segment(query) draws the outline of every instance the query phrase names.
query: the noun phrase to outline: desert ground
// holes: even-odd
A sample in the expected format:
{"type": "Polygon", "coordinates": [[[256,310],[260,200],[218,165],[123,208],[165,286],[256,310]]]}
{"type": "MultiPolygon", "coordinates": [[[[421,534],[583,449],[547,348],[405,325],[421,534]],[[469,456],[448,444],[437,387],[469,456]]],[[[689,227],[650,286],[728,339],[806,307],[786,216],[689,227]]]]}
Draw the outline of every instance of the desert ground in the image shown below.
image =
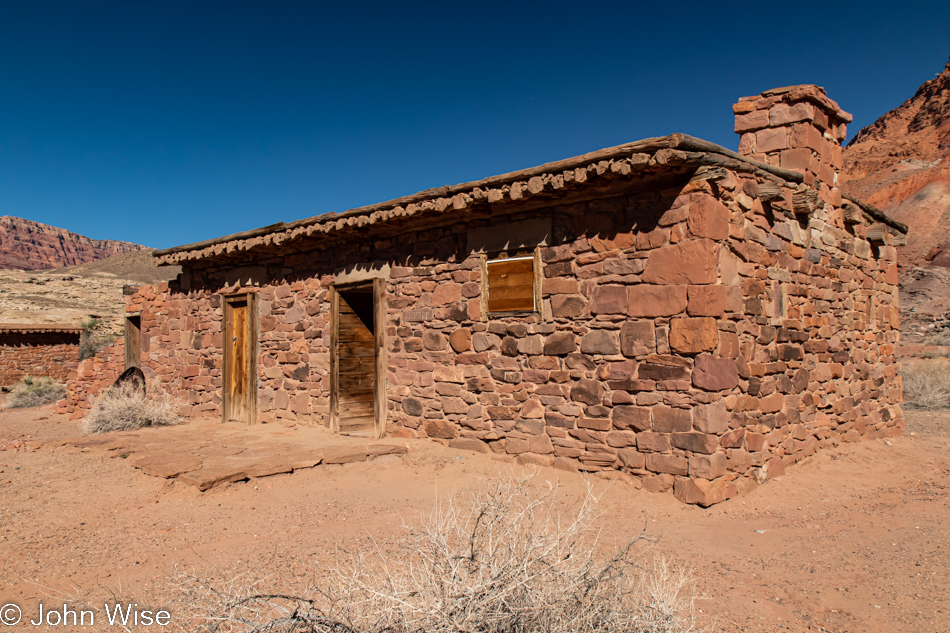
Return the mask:
{"type": "Polygon", "coordinates": [[[91,316],[102,318],[116,333],[121,333],[124,314],[123,286],[173,280],[180,271],[180,267],[156,267],[151,250],[139,250],[80,265],[46,270],[18,270],[0,269],[0,323],[46,323],[77,326],[91,316]]]}
{"type": "MultiPolygon", "coordinates": [[[[436,499],[494,477],[523,475],[535,471],[484,454],[455,451],[431,441],[399,441],[409,452],[358,463],[327,465],[220,486],[205,492],[179,481],[150,476],[133,467],[129,454],[62,443],[81,434],[80,425],[48,407],[0,410],[0,601],[20,604],[24,614],[35,614],[38,604],[96,604],[115,596],[171,611],[173,628],[182,597],[176,588],[176,570],[185,570],[220,586],[234,577],[259,579],[259,587],[301,591],[345,552],[397,544],[405,525],[432,509],[436,499]]],[[[590,478],[603,510],[601,542],[605,548],[619,547],[643,530],[652,541],[642,543],[642,557],[664,556],[692,569],[701,621],[719,631],[940,632],[950,631],[950,450],[950,413],[909,412],[904,437],[845,444],[812,457],[748,494],[706,509],[681,504],[668,494],[652,494],[625,482],[590,478]]],[[[565,508],[583,495],[585,475],[536,468],[535,485],[557,481],[565,508]]],[[[154,441],[173,429],[145,429],[154,441]]],[[[305,429],[281,428],[278,432],[292,439],[305,429]]],[[[8,630],[38,629],[21,624],[8,630]]]]}

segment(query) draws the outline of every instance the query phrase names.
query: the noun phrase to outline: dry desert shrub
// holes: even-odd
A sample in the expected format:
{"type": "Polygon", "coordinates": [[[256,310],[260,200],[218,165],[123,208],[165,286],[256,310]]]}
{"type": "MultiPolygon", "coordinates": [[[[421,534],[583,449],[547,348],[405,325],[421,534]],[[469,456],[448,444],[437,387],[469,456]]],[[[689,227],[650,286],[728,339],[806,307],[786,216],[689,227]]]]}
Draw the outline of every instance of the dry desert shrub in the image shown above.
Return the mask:
{"type": "Polygon", "coordinates": [[[26,376],[11,387],[10,404],[11,408],[21,408],[38,406],[54,402],[63,398],[66,392],[66,387],[62,384],[54,381],[48,377],[36,377],[26,376]]]}
{"type": "Polygon", "coordinates": [[[904,405],[909,408],[929,410],[950,408],[950,360],[942,358],[905,362],[902,370],[904,405]]]}
{"type": "Polygon", "coordinates": [[[502,479],[439,504],[418,526],[405,525],[405,534],[391,554],[381,548],[351,556],[304,596],[285,595],[279,591],[261,592],[259,584],[233,580],[220,589],[193,577],[179,576],[179,586],[201,629],[210,633],[226,632],[339,633],[584,633],[605,632],[682,633],[701,630],[695,615],[692,583],[687,572],[660,558],[645,562],[646,553],[634,551],[637,544],[648,541],[641,535],[611,555],[602,555],[598,542],[596,499],[591,493],[567,515],[562,513],[552,486],[539,493],[525,480],[502,479]]]}
{"type": "Polygon", "coordinates": [[[82,360],[93,357],[100,351],[106,347],[113,344],[115,340],[115,335],[108,329],[108,325],[104,322],[98,319],[92,317],[80,324],[83,329],[80,338],[80,354],[79,359],[82,360]]]}
{"type": "Polygon", "coordinates": [[[115,384],[95,399],[91,410],[84,422],[84,430],[88,433],[99,433],[113,431],[131,430],[148,427],[163,426],[178,424],[180,419],[174,410],[175,402],[157,381],[150,381],[145,390],[140,383],[132,381],[115,384]]]}

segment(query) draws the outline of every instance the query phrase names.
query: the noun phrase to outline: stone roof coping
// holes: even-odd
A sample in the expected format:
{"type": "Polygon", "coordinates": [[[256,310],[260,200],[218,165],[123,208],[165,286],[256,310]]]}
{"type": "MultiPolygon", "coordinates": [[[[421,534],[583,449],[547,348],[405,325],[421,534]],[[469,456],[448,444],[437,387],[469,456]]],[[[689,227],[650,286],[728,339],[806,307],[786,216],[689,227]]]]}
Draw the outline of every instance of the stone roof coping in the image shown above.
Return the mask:
{"type": "MultiPolygon", "coordinates": [[[[304,235],[311,235],[318,227],[322,232],[380,222],[412,215],[422,209],[439,212],[464,210],[474,199],[499,203],[505,200],[514,200],[542,191],[564,173],[574,169],[602,165],[606,171],[617,167],[621,174],[669,165],[716,165],[773,177],[795,184],[804,182],[801,172],[773,166],[741,155],[716,144],[684,134],[673,134],[629,143],[534,167],[461,184],[428,189],[411,195],[338,213],[332,212],[288,223],[281,222],[255,229],[194,243],[154,251],[152,255],[159,259],[159,265],[173,265],[185,260],[198,260],[233,250],[245,250],[252,245],[239,242],[253,241],[255,245],[278,243],[304,235]]],[[[906,233],[906,226],[894,221],[875,209],[876,218],[906,233]]],[[[862,203],[862,208],[874,208],[862,203]]]]}
{"type": "Polygon", "coordinates": [[[858,206],[866,213],[873,218],[898,230],[905,235],[909,232],[909,225],[893,219],[888,216],[882,211],[872,205],[847,194],[842,193],[842,198],[858,206]]]}
{"type": "Polygon", "coordinates": [[[78,326],[71,326],[51,324],[24,324],[0,323],[0,333],[43,333],[47,332],[60,333],[80,333],[85,329],[78,326]]]}

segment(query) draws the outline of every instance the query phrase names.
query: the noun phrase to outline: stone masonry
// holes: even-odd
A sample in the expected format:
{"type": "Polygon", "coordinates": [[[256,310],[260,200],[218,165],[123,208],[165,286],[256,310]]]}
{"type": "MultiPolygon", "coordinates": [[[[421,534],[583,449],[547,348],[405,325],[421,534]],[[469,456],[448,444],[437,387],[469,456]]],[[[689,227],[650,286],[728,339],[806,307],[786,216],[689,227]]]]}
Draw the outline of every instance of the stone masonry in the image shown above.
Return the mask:
{"type": "Polygon", "coordinates": [[[0,386],[10,386],[26,376],[41,377],[49,377],[57,381],[64,382],[73,375],[78,365],[81,328],[75,327],[40,325],[0,324],[0,386]]]}
{"type": "MultiPolygon", "coordinates": [[[[901,380],[894,348],[899,339],[896,249],[906,229],[871,207],[842,197],[835,183],[847,115],[814,85],[771,91],[736,104],[736,131],[743,134],[739,154],[681,135],[653,139],[484,181],[430,191],[392,203],[160,252],[160,262],[184,266],[178,282],[143,287],[128,298],[127,311],[141,315],[143,367],[183,401],[184,416],[218,415],[222,399],[222,295],[243,290],[257,293],[259,322],[258,417],[264,423],[329,424],[330,287],[357,269],[384,280],[386,303],[386,431],[394,437],[430,437],[454,447],[516,456],[519,461],[620,477],[654,491],[672,491],[681,501],[707,506],[752,489],[825,446],[902,432],[901,380]],[[512,235],[540,222],[551,228],[543,237],[507,249],[512,255],[539,249],[542,308],[533,314],[483,317],[481,257],[474,238],[482,229],[512,235]]],[[[81,364],[62,409],[79,416],[91,397],[123,370],[121,345],[81,364]]]]}

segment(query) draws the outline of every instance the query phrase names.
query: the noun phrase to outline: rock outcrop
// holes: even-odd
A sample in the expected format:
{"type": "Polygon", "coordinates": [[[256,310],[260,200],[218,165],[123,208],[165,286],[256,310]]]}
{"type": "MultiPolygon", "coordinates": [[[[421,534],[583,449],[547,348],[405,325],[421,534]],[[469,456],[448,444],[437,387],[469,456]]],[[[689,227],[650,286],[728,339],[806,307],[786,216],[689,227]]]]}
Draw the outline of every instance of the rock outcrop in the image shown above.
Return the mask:
{"type": "Polygon", "coordinates": [[[64,229],[21,218],[9,216],[0,216],[0,268],[6,269],[39,270],[78,265],[145,248],[139,244],[110,240],[95,240],[64,229]]]}
{"type": "Polygon", "coordinates": [[[901,252],[902,265],[919,265],[927,261],[950,267],[950,61],[940,74],[920,87],[913,97],[860,131],[844,150],[844,166],[841,176],[843,190],[884,210],[888,215],[910,226],[907,245],[901,252]]]}

